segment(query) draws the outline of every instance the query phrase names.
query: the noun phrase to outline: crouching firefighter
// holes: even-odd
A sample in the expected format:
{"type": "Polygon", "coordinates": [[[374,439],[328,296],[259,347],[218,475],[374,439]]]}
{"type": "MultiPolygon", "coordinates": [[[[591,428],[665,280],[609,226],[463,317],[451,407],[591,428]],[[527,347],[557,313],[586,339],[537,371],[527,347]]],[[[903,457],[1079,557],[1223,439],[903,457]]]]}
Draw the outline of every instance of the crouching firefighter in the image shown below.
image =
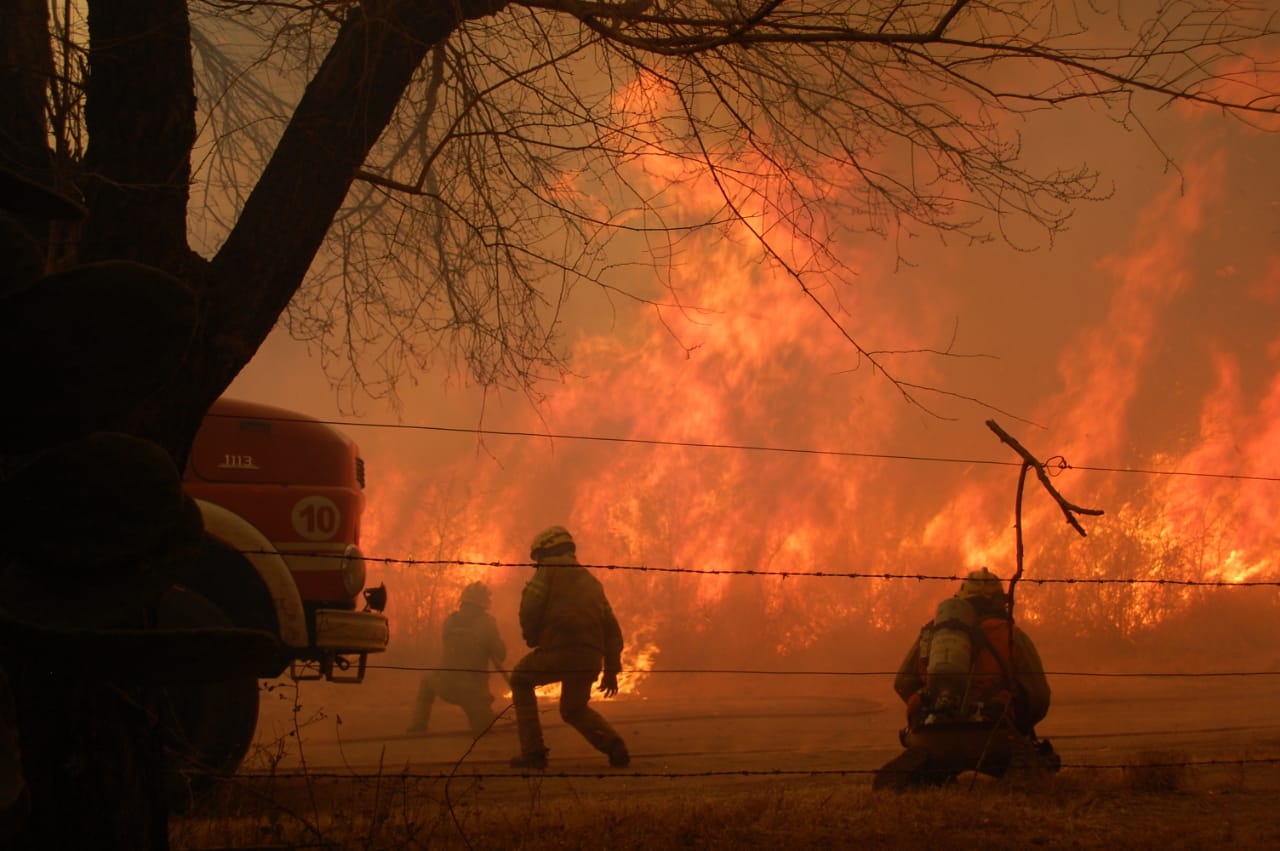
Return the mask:
{"type": "Polygon", "coordinates": [[[906,705],[907,724],[899,736],[905,751],[878,771],[872,787],[896,789],[948,783],[963,771],[975,771],[1001,778],[1012,771],[1055,772],[1061,763],[1048,741],[1036,737],[1035,727],[1049,712],[1050,690],[1038,652],[1029,637],[1014,622],[1000,577],[985,568],[969,573],[955,596],[942,601],[907,653],[893,683],[896,692],[906,705]]]}

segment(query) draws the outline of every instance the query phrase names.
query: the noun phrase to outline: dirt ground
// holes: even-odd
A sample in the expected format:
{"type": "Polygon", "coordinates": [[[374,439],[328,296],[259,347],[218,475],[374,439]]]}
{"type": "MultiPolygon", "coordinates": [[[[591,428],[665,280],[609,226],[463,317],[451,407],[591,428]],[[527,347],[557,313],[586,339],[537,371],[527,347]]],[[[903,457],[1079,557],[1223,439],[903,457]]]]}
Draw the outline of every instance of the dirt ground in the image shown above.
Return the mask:
{"type": "MultiPolygon", "coordinates": [[[[869,783],[873,771],[901,751],[896,734],[903,721],[902,709],[887,683],[860,681],[851,686],[819,688],[810,683],[784,683],[787,692],[762,690],[759,681],[724,682],[716,693],[627,696],[593,702],[628,741],[633,760],[628,772],[610,772],[605,760],[559,719],[553,699],[540,702],[550,758],[549,774],[619,776],[633,792],[647,785],[720,786],[749,782],[762,776],[839,775],[869,783]]],[[[1154,758],[1198,763],[1189,770],[1202,785],[1240,782],[1280,789],[1280,765],[1264,761],[1280,756],[1280,676],[1231,679],[1064,680],[1056,682],[1052,710],[1037,732],[1052,741],[1066,769],[1112,770],[1154,758]]],[[[437,702],[428,735],[405,735],[417,675],[373,671],[361,686],[307,683],[279,686],[264,692],[257,748],[245,765],[245,772],[292,771],[402,774],[510,774],[505,761],[517,752],[513,713],[508,710],[485,737],[473,741],[460,708],[437,702]]],[[[500,696],[495,709],[508,706],[500,696]]]]}
{"type": "Polygon", "coordinates": [[[517,749],[514,723],[507,713],[478,741],[468,733],[460,709],[437,703],[428,735],[405,735],[418,675],[383,670],[358,687],[309,682],[264,690],[258,747],[236,780],[194,813],[171,822],[175,850],[241,847],[502,848],[734,849],[743,847],[992,848],[1002,849],[1159,848],[1163,851],[1280,847],[1275,801],[1280,793],[1280,677],[1060,679],[1052,709],[1038,732],[1055,743],[1064,770],[1044,782],[999,781],[968,773],[950,787],[898,794],[871,790],[873,772],[901,751],[896,739],[903,712],[886,681],[873,677],[821,682],[789,677],[755,678],[721,679],[716,691],[631,695],[594,703],[627,739],[634,759],[628,770],[614,770],[557,716],[554,700],[540,705],[551,762],[545,772],[521,772],[506,765],[517,749]],[[1181,763],[1171,774],[1158,766],[1181,763]]]}

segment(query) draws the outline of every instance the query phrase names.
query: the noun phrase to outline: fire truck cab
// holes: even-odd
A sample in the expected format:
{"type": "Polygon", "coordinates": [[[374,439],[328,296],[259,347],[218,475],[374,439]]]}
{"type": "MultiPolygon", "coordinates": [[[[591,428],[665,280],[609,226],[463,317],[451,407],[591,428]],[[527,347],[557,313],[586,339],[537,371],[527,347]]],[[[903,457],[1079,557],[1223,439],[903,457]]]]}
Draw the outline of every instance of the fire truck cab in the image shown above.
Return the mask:
{"type": "Polygon", "coordinates": [[[229,560],[241,561],[231,580],[207,568],[200,590],[221,606],[238,625],[264,627],[278,636],[285,651],[279,670],[263,671],[264,676],[278,676],[287,664],[294,678],[362,682],[367,655],[385,650],[389,639],[388,619],[381,613],[385,599],[357,610],[366,581],[365,563],[359,546],[360,522],[364,504],[364,464],[354,443],[335,428],[298,413],[261,404],[223,398],[211,406],[196,437],[184,475],[184,486],[202,510],[212,570],[227,570],[229,560]],[[252,593],[238,582],[246,580],[257,585],[252,593]],[[212,596],[205,590],[211,585],[220,587],[212,596]]]}
{"type": "MultiPolygon", "coordinates": [[[[180,584],[187,593],[169,614],[171,621],[195,625],[223,625],[263,629],[278,637],[281,653],[273,663],[257,673],[259,678],[290,677],[356,683],[363,681],[368,654],[384,651],[390,638],[384,587],[366,590],[366,566],[359,546],[365,469],[356,445],[336,428],[290,410],[223,397],[209,409],[196,436],[183,476],[184,487],[203,513],[205,535],[200,556],[186,568],[180,584]]],[[[173,703],[190,761],[222,774],[233,772],[248,752],[257,722],[258,682],[247,677],[245,682],[216,684],[176,695],[173,703]]]]}

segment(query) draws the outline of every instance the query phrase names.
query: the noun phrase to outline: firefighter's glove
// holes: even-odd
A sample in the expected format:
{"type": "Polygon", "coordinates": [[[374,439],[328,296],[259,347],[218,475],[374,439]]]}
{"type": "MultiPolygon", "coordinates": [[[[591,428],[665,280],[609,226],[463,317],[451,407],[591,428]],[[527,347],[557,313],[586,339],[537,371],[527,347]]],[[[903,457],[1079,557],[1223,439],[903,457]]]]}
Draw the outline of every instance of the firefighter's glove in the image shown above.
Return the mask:
{"type": "Polygon", "coordinates": [[[606,697],[612,697],[618,693],[618,686],[617,673],[606,671],[602,675],[598,689],[606,697]]]}

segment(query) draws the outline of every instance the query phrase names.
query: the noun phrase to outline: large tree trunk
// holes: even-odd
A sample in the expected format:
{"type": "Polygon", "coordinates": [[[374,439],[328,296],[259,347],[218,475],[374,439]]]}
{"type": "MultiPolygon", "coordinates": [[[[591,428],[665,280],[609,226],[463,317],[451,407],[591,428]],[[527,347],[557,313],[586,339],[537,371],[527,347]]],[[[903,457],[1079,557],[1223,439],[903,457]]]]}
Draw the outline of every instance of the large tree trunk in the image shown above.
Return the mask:
{"type": "Polygon", "coordinates": [[[89,142],[85,157],[82,187],[90,213],[82,233],[79,258],[85,262],[106,259],[132,259],[181,275],[187,255],[187,206],[189,198],[190,158],[196,137],[194,81],[186,0],[90,0],[88,18],[90,37],[89,70],[85,96],[85,119],[89,142]]]}
{"type": "MultiPolygon", "coordinates": [[[[0,6],[0,146],[0,166],[46,186],[53,185],[45,110],[45,97],[53,63],[49,37],[48,11],[44,0],[5,0],[0,6]]],[[[19,216],[20,226],[38,245],[45,246],[49,237],[50,223],[41,217],[19,216]]],[[[18,262],[16,247],[6,242],[6,248],[14,255],[3,260],[18,262]]]]}
{"type": "MultiPolygon", "coordinates": [[[[180,375],[129,412],[103,425],[155,440],[182,466],[203,413],[257,350],[300,285],[357,171],[385,128],[422,58],[468,15],[489,14],[503,5],[485,0],[468,6],[455,0],[371,0],[353,7],[329,54],[309,86],[228,241],[210,263],[194,256],[186,240],[190,158],[195,140],[195,106],[189,23],[185,0],[89,0],[90,51],[85,113],[89,143],[81,179],[88,212],[79,249],[80,261],[132,259],[186,279],[197,296],[198,319],[180,375]]],[[[0,667],[18,673],[14,697],[32,794],[32,810],[23,835],[32,847],[167,848],[167,814],[160,784],[160,739],[152,719],[158,706],[154,694],[71,680],[53,699],[57,712],[38,712],[49,667],[32,664],[28,646],[21,640],[4,644],[0,667]]],[[[34,159],[44,135],[40,114],[27,103],[40,84],[8,73],[2,106],[15,134],[0,150],[34,159]]],[[[23,43],[16,34],[48,33],[43,0],[19,0],[25,20],[5,5],[0,24],[16,24],[0,40],[5,50],[22,47],[38,59],[37,40],[23,43]]],[[[121,315],[99,317],[137,335],[155,332],[122,307],[113,307],[121,315]]],[[[39,163],[14,163],[31,176],[39,163]]]]}
{"type": "MultiPolygon", "coordinates": [[[[448,37],[464,20],[496,14],[508,0],[373,0],[351,5],[325,60],[310,83],[225,244],[210,262],[192,253],[186,239],[191,157],[196,135],[193,67],[186,0],[89,0],[90,45],[85,120],[89,143],[79,181],[89,212],[77,251],[80,262],[125,258],[158,267],[188,282],[197,296],[200,318],[181,376],[155,393],[115,427],[157,441],[182,465],[204,413],[254,355],[301,284],[350,187],[428,51],[448,37]]],[[[47,173],[47,133],[40,108],[51,68],[47,8],[42,0],[17,0],[0,11],[0,47],[11,64],[0,67],[6,125],[0,140],[0,159],[36,180],[47,173]]]]}

